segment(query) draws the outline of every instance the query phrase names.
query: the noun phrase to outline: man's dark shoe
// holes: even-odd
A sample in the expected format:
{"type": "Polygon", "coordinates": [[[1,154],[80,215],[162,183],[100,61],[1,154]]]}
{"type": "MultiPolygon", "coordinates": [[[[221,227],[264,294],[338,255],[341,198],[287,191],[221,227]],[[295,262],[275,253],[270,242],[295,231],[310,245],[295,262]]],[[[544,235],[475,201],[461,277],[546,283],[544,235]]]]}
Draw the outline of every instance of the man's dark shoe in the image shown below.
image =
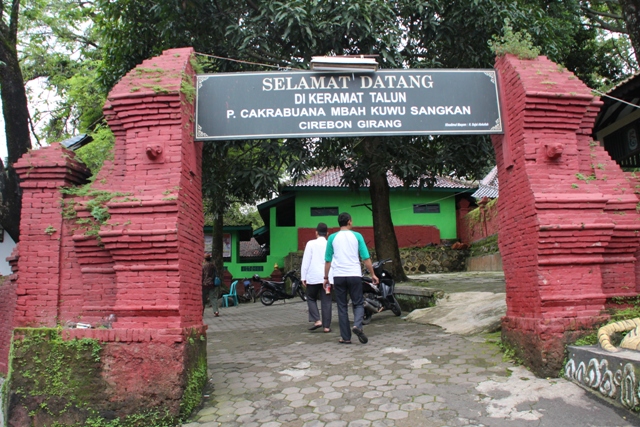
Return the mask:
{"type": "Polygon", "coordinates": [[[352,329],[352,332],[357,336],[359,340],[362,344],[366,344],[368,341],[368,339],[362,330],[354,326],[352,329]]]}

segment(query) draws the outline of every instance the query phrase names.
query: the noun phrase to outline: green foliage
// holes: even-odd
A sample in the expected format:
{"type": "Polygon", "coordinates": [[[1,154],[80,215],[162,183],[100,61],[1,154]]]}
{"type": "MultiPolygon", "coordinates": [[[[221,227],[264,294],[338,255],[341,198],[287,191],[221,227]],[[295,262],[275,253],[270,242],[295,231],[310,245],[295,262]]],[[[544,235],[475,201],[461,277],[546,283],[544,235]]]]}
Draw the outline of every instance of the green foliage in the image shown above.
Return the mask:
{"type": "Polygon", "coordinates": [[[290,139],[284,141],[276,140],[250,141],[226,141],[214,144],[205,144],[203,150],[203,157],[207,159],[203,164],[203,196],[206,200],[205,206],[209,224],[213,218],[220,213],[227,212],[234,203],[239,206],[253,204],[258,200],[267,198],[277,190],[281,182],[281,177],[296,164],[299,169],[293,173],[301,173],[307,170],[302,159],[309,157],[309,145],[302,140],[290,139]]]}
{"type": "Polygon", "coordinates": [[[181,419],[185,420],[190,415],[194,408],[200,404],[202,395],[202,391],[206,385],[208,379],[207,370],[207,364],[204,335],[200,335],[198,340],[194,339],[196,334],[192,334],[189,338],[189,347],[187,350],[190,356],[190,365],[187,377],[187,383],[180,404],[180,411],[181,419]]]}
{"type": "MultiPolygon", "coordinates": [[[[640,317],[640,295],[633,297],[612,297],[611,302],[620,305],[624,305],[624,308],[615,309],[610,309],[610,320],[597,327],[595,331],[576,340],[572,345],[580,346],[593,345],[598,344],[597,333],[597,329],[602,326],[621,321],[628,320],[640,317]]],[[[624,332],[612,337],[612,342],[615,344],[619,343],[626,333],[624,332]]]]}
{"type": "Polygon", "coordinates": [[[97,340],[87,339],[63,340],[61,328],[19,328],[14,331],[10,360],[9,377],[3,385],[7,391],[10,386],[18,399],[24,399],[23,403],[33,420],[44,412],[50,419],[62,418],[67,412],[77,409],[90,415],[84,422],[72,424],[53,422],[52,426],[63,427],[173,427],[185,421],[200,401],[203,389],[207,381],[206,343],[203,335],[192,334],[188,340],[189,362],[186,385],[180,404],[180,415],[174,416],[164,409],[144,409],[137,413],[128,415],[121,418],[107,419],[100,415],[97,410],[91,407],[91,400],[108,388],[100,376],[102,346],[97,340]]]}
{"type": "Polygon", "coordinates": [[[495,234],[479,241],[472,243],[470,247],[470,256],[479,256],[488,255],[496,253],[499,253],[498,240],[498,236],[499,235],[495,234]]]}
{"type": "Polygon", "coordinates": [[[175,427],[179,420],[167,413],[156,410],[149,410],[119,418],[108,420],[98,415],[90,417],[82,423],[78,423],[70,426],[65,424],[54,423],[52,427],[175,427]]]}
{"type": "Polygon", "coordinates": [[[115,138],[110,128],[104,125],[99,125],[91,135],[93,137],[93,141],[75,151],[77,156],[91,171],[94,180],[106,160],[113,160],[114,156],[113,153],[115,138]]]}
{"type": "Polygon", "coordinates": [[[580,346],[594,345],[598,343],[597,334],[598,333],[593,333],[582,337],[576,341],[573,345],[580,346]]]}
{"type": "Polygon", "coordinates": [[[507,54],[511,54],[515,55],[520,59],[536,59],[540,54],[540,49],[533,45],[532,38],[530,34],[526,32],[514,32],[509,20],[505,20],[503,35],[500,37],[494,35],[491,41],[488,42],[490,49],[498,56],[503,56],[507,54]]]}
{"type": "Polygon", "coordinates": [[[497,344],[501,351],[503,355],[503,361],[509,361],[517,365],[523,365],[523,360],[517,355],[518,353],[515,347],[507,343],[502,340],[500,340],[497,344]]]}
{"type": "Polygon", "coordinates": [[[102,225],[111,218],[106,205],[117,197],[122,197],[124,201],[128,200],[127,196],[131,195],[131,193],[110,192],[103,190],[96,190],[91,188],[92,182],[86,185],[75,187],[64,187],[60,189],[62,194],[74,196],[73,200],[62,199],[63,213],[63,218],[74,221],[78,226],[86,229],[85,234],[89,236],[93,236],[99,240],[98,233],[102,225]],[[92,219],[77,218],[76,204],[79,202],[75,198],[82,198],[81,204],[89,210],[92,219]]]}
{"type": "Polygon", "coordinates": [[[597,179],[595,175],[593,174],[592,174],[588,176],[584,176],[584,175],[580,173],[576,173],[575,175],[577,179],[581,180],[588,184],[589,182],[597,179]]]}
{"type": "Polygon", "coordinates": [[[190,75],[183,75],[183,78],[181,82],[181,91],[185,96],[185,97],[190,104],[194,103],[196,92],[193,80],[190,75]]]}
{"type": "Polygon", "coordinates": [[[26,80],[40,79],[42,85],[56,95],[56,101],[52,103],[41,103],[31,119],[38,124],[38,137],[48,142],[59,141],[75,134],[90,132],[102,118],[102,107],[106,98],[106,90],[95,84],[97,70],[101,63],[101,54],[92,21],[96,15],[96,11],[91,3],[81,3],[65,0],[27,0],[23,2],[20,37],[23,72],[26,80]]]}
{"type": "MultiPolygon", "coordinates": [[[[243,205],[239,203],[231,203],[224,213],[223,222],[225,226],[241,226],[251,224],[253,231],[265,225],[264,222],[260,216],[255,206],[247,205],[243,205]]],[[[205,225],[213,225],[213,218],[211,214],[205,215],[205,225]]],[[[210,200],[205,200],[204,203],[206,212],[210,212],[209,206],[210,200]]]]}
{"type": "Polygon", "coordinates": [[[93,391],[94,385],[91,380],[99,364],[102,348],[98,340],[88,339],[62,340],[61,329],[42,328],[38,329],[19,328],[14,330],[11,352],[11,366],[8,380],[18,398],[37,397],[42,404],[28,408],[32,418],[42,411],[54,416],[66,413],[71,406],[81,407],[85,396],[93,391]]]}

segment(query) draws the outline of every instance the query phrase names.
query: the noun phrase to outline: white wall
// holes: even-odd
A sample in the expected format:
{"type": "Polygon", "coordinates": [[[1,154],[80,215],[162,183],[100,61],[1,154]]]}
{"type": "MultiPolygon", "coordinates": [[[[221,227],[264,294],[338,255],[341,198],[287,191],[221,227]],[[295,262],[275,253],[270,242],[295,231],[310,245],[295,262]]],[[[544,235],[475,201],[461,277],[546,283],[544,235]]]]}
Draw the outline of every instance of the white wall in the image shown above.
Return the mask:
{"type": "Polygon", "coordinates": [[[11,268],[9,264],[5,259],[10,256],[16,244],[7,232],[3,229],[1,232],[4,238],[2,242],[0,242],[0,275],[6,276],[12,274],[11,268]]]}

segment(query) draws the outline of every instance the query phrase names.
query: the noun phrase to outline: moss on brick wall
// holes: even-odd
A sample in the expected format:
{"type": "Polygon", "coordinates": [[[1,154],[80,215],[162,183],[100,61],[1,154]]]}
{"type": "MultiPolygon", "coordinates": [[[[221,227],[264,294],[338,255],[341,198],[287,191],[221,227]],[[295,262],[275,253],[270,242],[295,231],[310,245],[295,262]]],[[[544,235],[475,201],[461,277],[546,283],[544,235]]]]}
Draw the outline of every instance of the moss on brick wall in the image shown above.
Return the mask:
{"type": "MultiPolygon", "coordinates": [[[[83,339],[63,340],[62,329],[42,329],[21,328],[14,330],[9,373],[6,384],[7,416],[11,425],[37,427],[41,426],[54,427],[171,427],[182,423],[199,404],[207,378],[206,349],[206,337],[194,331],[189,335],[183,348],[185,369],[182,375],[179,413],[171,413],[165,406],[145,407],[133,405],[136,409],[133,413],[122,413],[121,408],[126,405],[110,401],[109,395],[114,392],[112,384],[107,384],[103,377],[104,370],[109,369],[101,358],[105,346],[110,344],[87,338],[83,339]]],[[[145,393],[161,393],[163,390],[149,390],[145,393]]],[[[130,399],[140,398],[131,393],[130,399]]]]}
{"type": "Polygon", "coordinates": [[[479,256],[489,255],[499,253],[498,242],[498,236],[499,235],[495,234],[483,239],[475,242],[471,244],[470,249],[470,256],[474,257],[479,256]]]}

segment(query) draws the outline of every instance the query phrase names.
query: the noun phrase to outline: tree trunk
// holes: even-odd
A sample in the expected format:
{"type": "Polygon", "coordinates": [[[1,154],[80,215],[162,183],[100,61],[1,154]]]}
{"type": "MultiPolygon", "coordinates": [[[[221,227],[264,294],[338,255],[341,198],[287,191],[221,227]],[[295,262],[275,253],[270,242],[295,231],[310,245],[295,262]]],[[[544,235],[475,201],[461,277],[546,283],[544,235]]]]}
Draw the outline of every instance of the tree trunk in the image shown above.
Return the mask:
{"type": "MultiPolygon", "coordinates": [[[[403,268],[400,256],[399,248],[391,215],[389,198],[390,194],[386,168],[380,167],[372,161],[368,172],[369,179],[369,191],[372,204],[372,211],[374,235],[374,242],[376,253],[378,260],[387,259],[391,259],[392,263],[387,265],[387,269],[391,271],[396,281],[399,282],[408,280],[403,268]]],[[[364,149],[367,156],[375,156],[377,144],[375,138],[366,138],[363,142],[364,149]]]]}
{"type": "Polygon", "coordinates": [[[0,192],[1,196],[0,209],[0,224],[16,243],[19,241],[19,237],[21,210],[21,204],[22,192],[19,183],[19,178],[11,164],[6,170],[2,164],[0,167],[0,192]]]}
{"type": "Polygon", "coordinates": [[[31,148],[29,128],[29,113],[24,81],[18,58],[16,43],[18,20],[19,0],[14,0],[12,4],[10,22],[8,26],[4,23],[0,26],[0,60],[4,64],[0,64],[0,95],[2,103],[8,154],[8,161],[6,165],[2,162],[0,181],[0,188],[2,192],[2,209],[0,209],[0,223],[17,243],[19,239],[19,230],[21,206],[21,193],[17,176],[12,165],[31,148]]]}
{"type": "Polygon", "coordinates": [[[223,207],[219,206],[215,214],[212,229],[212,259],[218,272],[218,276],[222,278],[224,270],[223,257],[223,207]]]}
{"type": "Polygon", "coordinates": [[[640,63],[640,0],[620,0],[619,2],[622,10],[622,14],[624,19],[626,28],[632,45],[634,49],[637,62],[640,63]]]}

